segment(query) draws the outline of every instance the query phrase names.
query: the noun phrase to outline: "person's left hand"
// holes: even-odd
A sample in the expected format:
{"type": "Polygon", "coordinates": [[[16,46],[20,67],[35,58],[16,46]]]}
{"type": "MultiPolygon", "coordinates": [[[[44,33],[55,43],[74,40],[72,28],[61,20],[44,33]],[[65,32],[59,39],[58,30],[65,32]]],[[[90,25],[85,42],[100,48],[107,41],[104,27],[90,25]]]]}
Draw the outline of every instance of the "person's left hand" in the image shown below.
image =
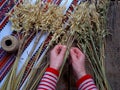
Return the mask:
{"type": "Polygon", "coordinates": [[[64,45],[56,45],[52,50],[50,53],[50,67],[55,69],[58,70],[59,70],[63,62],[65,51],[66,53],[66,46],[64,45]]]}

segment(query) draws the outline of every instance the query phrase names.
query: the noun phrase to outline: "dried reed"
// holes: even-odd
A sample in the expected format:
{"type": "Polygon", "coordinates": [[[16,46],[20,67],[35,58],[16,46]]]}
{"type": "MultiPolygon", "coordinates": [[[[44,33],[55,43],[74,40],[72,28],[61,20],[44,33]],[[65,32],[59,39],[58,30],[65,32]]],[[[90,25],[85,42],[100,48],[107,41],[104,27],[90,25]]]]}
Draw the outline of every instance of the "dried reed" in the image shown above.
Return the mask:
{"type": "Polygon", "coordinates": [[[106,28],[106,21],[105,16],[106,18],[106,12],[108,1],[99,0],[95,1],[96,0],[90,0],[92,1],[87,1],[80,4],[77,9],[72,16],[71,25],[71,29],[76,31],[78,33],[79,37],[77,38],[78,42],[78,47],[81,47],[85,54],[86,54],[87,58],[89,61],[91,65],[92,69],[92,73],[94,77],[95,82],[99,90],[111,90],[111,87],[110,87],[106,77],[105,71],[104,60],[105,56],[104,55],[104,43],[105,37],[107,34],[105,30],[106,28]],[[101,10],[103,11],[100,11],[101,10]]]}
{"type": "MultiPolygon", "coordinates": [[[[12,22],[12,29],[17,31],[18,32],[22,30],[23,33],[25,33],[25,36],[22,37],[22,42],[20,43],[20,47],[18,51],[18,56],[17,56],[13,66],[8,76],[7,81],[5,81],[4,86],[3,84],[2,90],[6,89],[7,90],[18,90],[20,88],[22,79],[23,76],[27,65],[30,60],[35,49],[40,39],[44,32],[51,32],[53,35],[52,39],[48,45],[48,46],[45,52],[47,52],[54,41],[64,32],[63,27],[62,21],[64,17],[63,10],[66,8],[62,7],[59,7],[54,4],[47,3],[43,4],[42,5],[42,1],[40,1],[34,5],[33,5],[30,3],[25,3],[29,1],[24,0],[26,1],[24,2],[17,7],[16,6],[14,13],[12,15],[8,14],[12,17],[10,17],[10,21],[12,22]],[[17,73],[18,63],[20,59],[20,57],[22,53],[25,46],[24,45],[25,41],[29,35],[30,32],[33,33],[35,32],[36,34],[36,39],[31,51],[30,52],[27,58],[25,63],[24,63],[23,67],[17,75],[17,73]],[[39,31],[41,31],[41,33],[39,36],[39,31]]],[[[37,66],[33,67],[32,71],[30,72],[29,77],[29,78],[32,83],[33,78],[37,72],[38,67],[41,65],[42,59],[45,57],[41,58],[41,62],[37,62],[35,64],[37,63],[37,66]]],[[[27,85],[22,89],[25,90],[26,90],[28,86],[30,86],[31,83],[27,83],[27,85]]],[[[40,48],[38,55],[39,56],[40,52],[41,54],[41,50],[40,48]]],[[[41,71],[40,75],[41,74],[40,76],[42,76],[43,73],[41,71]]],[[[39,81],[40,80],[41,77],[39,77],[39,81]]],[[[31,87],[35,87],[37,86],[33,86],[31,87]]],[[[39,82],[38,81],[34,81],[37,82],[39,82]]],[[[36,85],[38,84],[33,84],[36,85]]],[[[38,57],[36,58],[38,59],[38,57]]]]}
{"type": "Polygon", "coordinates": [[[74,40],[77,40],[77,46],[82,49],[86,56],[89,61],[92,68],[91,70],[94,77],[95,82],[99,90],[111,90],[111,87],[110,87],[106,78],[105,72],[104,61],[105,56],[104,55],[104,42],[106,34],[106,16],[107,6],[109,1],[107,0],[88,0],[78,5],[74,13],[73,12],[71,16],[68,16],[69,18],[67,22],[63,23],[65,18],[64,14],[63,13],[65,8],[64,7],[60,7],[56,5],[51,3],[47,3],[43,4],[42,0],[37,0],[35,4],[30,4],[30,0],[25,0],[25,2],[17,7],[16,8],[14,13],[12,14],[10,19],[12,23],[12,29],[18,31],[22,30],[24,34],[22,35],[24,35],[19,48],[18,55],[14,64],[2,88],[2,90],[17,90],[20,88],[22,80],[23,74],[24,76],[25,69],[33,53],[33,52],[37,45],[40,38],[43,33],[48,32],[49,36],[51,32],[52,34],[52,38],[48,44],[48,45],[43,54],[40,57],[40,53],[42,53],[42,50],[45,42],[43,43],[37,53],[36,59],[37,59],[34,64],[33,62],[33,67],[31,66],[32,69],[29,75],[28,74],[27,82],[24,83],[23,90],[32,90],[36,88],[45,70],[49,64],[49,61],[46,61],[46,65],[44,67],[43,65],[43,70],[39,71],[39,68],[45,60],[46,55],[45,55],[49,50],[49,48],[55,44],[61,43],[67,45],[67,50],[64,58],[64,62],[60,70],[60,77],[61,75],[64,67],[68,56],[69,54],[69,50],[72,45],[74,42],[74,40]],[[24,47],[24,43],[28,36],[31,31],[37,34],[36,39],[36,40],[28,57],[24,65],[24,66],[19,74],[16,74],[17,70],[17,66],[24,47]],[[41,31],[41,36],[37,33],[41,31]],[[34,83],[31,82],[34,81],[34,83]]]}

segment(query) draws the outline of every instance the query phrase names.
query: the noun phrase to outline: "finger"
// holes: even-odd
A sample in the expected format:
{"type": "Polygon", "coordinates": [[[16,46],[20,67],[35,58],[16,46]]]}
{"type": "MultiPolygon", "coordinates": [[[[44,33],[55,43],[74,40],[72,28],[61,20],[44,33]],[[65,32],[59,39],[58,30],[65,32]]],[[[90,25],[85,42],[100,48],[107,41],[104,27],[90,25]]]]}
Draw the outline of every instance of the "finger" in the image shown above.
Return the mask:
{"type": "Polygon", "coordinates": [[[62,46],[61,45],[57,45],[53,48],[52,52],[58,54],[59,54],[60,51],[62,46]]]}
{"type": "Polygon", "coordinates": [[[71,53],[75,55],[79,52],[78,51],[77,52],[76,47],[72,47],[71,49],[71,53]]]}
{"type": "Polygon", "coordinates": [[[72,60],[76,59],[76,53],[74,52],[74,48],[71,48],[70,51],[70,53],[72,60]]]}
{"type": "Polygon", "coordinates": [[[73,46],[70,50],[70,55],[74,55],[75,51],[74,53],[74,48],[73,46]]]}
{"type": "Polygon", "coordinates": [[[67,48],[65,45],[62,45],[60,53],[61,56],[64,56],[65,53],[67,48]]]}
{"type": "Polygon", "coordinates": [[[82,53],[80,49],[75,47],[74,48],[73,50],[77,57],[78,59],[82,54],[82,53]]]}
{"type": "Polygon", "coordinates": [[[56,45],[54,48],[54,50],[58,50],[62,45],[56,45]]]}
{"type": "Polygon", "coordinates": [[[74,52],[78,54],[82,53],[81,52],[78,48],[74,48],[74,52]]]}

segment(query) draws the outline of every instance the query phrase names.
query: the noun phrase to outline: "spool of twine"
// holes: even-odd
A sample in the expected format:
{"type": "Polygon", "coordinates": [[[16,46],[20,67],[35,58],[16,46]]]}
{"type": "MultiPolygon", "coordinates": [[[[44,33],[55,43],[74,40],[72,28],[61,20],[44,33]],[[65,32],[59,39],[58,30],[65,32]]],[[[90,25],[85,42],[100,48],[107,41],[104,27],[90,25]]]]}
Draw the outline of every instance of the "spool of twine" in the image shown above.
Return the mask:
{"type": "Polygon", "coordinates": [[[17,51],[19,47],[19,42],[16,37],[12,36],[7,36],[3,38],[1,42],[1,47],[6,51],[10,53],[17,51]]]}

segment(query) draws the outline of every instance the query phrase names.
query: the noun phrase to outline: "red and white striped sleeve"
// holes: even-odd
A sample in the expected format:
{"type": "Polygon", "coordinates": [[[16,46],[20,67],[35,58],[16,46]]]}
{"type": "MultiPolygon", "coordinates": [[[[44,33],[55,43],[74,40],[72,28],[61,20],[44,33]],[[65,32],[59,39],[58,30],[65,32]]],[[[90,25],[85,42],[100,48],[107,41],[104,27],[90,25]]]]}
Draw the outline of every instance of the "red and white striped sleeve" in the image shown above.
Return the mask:
{"type": "Polygon", "coordinates": [[[76,84],[78,88],[78,90],[98,90],[95,84],[93,79],[92,79],[91,75],[88,75],[88,74],[84,76],[78,80],[76,84]]]}
{"type": "Polygon", "coordinates": [[[59,71],[54,69],[55,68],[49,68],[51,67],[47,68],[45,73],[42,78],[38,87],[37,90],[55,90],[56,88],[57,80],[58,82],[59,71]]]}

